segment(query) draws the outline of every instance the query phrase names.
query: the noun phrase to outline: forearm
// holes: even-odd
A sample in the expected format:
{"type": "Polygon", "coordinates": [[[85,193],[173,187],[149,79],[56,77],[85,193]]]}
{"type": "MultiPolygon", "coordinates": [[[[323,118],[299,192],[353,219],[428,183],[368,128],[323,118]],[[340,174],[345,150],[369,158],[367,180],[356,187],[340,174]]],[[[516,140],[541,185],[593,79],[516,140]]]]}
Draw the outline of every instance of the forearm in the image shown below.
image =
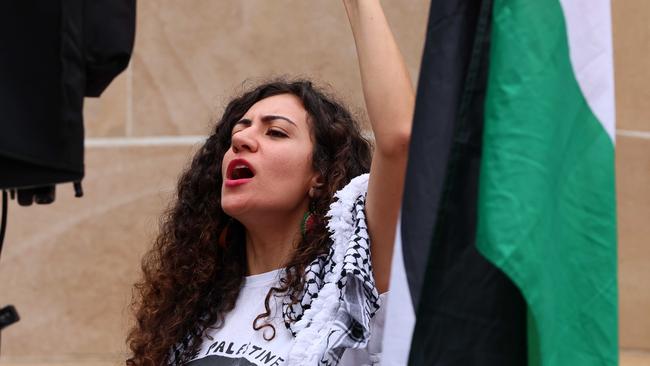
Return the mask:
{"type": "Polygon", "coordinates": [[[415,96],[410,77],[404,61],[390,29],[388,23],[378,0],[343,0],[347,12],[356,45],[361,75],[363,91],[369,119],[375,136],[377,152],[389,155],[396,153],[402,153],[406,150],[410,135],[415,96]]]}

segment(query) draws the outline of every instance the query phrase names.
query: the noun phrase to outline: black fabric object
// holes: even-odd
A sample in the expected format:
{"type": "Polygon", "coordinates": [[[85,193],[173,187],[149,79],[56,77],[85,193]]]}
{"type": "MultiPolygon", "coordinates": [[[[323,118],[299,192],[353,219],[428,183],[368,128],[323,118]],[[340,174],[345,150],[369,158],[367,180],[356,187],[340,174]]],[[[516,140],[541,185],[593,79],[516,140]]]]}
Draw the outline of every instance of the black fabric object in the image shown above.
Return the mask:
{"type": "Polygon", "coordinates": [[[22,0],[0,2],[0,129],[0,189],[36,187],[72,181],[80,181],[84,176],[83,155],[84,130],[82,110],[84,96],[99,96],[112,80],[127,66],[133,46],[135,27],[135,0],[22,0]]]}
{"type": "Polygon", "coordinates": [[[84,4],[84,39],[86,66],[86,82],[85,95],[91,97],[99,97],[104,90],[117,75],[127,67],[133,50],[135,29],[135,18],[136,4],[135,0],[86,0],[84,4]]]}
{"type": "Polygon", "coordinates": [[[518,289],[502,272],[483,257],[475,248],[479,173],[481,153],[483,114],[489,56],[489,40],[492,0],[432,0],[419,83],[402,212],[401,228],[404,262],[416,312],[416,321],[409,358],[409,365],[458,366],[510,366],[526,364],[526,305],[518,289]]]}

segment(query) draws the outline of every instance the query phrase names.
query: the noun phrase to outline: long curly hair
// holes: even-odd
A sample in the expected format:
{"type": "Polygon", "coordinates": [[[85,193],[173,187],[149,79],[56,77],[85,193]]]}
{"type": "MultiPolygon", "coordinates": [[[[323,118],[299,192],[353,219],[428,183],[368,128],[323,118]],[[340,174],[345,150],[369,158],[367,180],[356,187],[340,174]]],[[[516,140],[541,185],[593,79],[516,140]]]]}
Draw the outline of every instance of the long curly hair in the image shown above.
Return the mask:
{"type": "Polygon", "coordinates": [[[273,325],[266,324],[259,326],[258,322],[269,315],[269,300],[272,292],[282,293],[294,303],[298,302],[304,291],[304,273],[307,266],[320,255],[326,254],[331,243],[324,218],[336,192],[356,176],[369,171],[372,152],[371,144],[362,136],[359,125],[345,106],[334,98],[307,80],[289,80],[279,79],[256,86],[233,99],[226,107],[210,136],[198,151],[180,177],[177,186],[177,195],[161,217],[160,231],[152,247],[142,260],[143,277],[134,287],[133,307],[136,322],[126,339],[132,353],[126,365],[159,365],[188,362],[198,351],[206,330],[223,326],[225,315],[233,309],[246,273],[245,228],[224,212],[221,206],[222,158],[231,145],[231,129],[256,102],[271,96],[290,93],[300,98],[308,114],[308,120],[314,143],[312,157],[313,167],[322,175],[324,185],[311,203],[316,219],[308,233],[303,237],[285,266],[284,277],[278,286],[271,289],[265,299],[265,312],[254,320],[252,326],[256,330],[273,325]],[[220,236],[228,245],[218,245],[220,236]]]}

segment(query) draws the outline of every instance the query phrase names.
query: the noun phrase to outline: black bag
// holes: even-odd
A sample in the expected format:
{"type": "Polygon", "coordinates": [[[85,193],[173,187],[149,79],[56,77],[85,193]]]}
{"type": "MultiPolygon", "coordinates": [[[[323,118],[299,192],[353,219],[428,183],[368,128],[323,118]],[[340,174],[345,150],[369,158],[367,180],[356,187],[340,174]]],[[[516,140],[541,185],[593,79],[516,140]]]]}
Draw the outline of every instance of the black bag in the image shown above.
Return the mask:
{"type": "Polygon", "coordinates": [[[0,2],[0,189],[28,189],[45,186],[53,189],[53,184],[67,182],[80,182],[84,175],[84,134],[82,109],[84,96],[98,97],[117,75],[127,67],[132,52],[135,30],[135,0],[9,0],[0,2]]]}

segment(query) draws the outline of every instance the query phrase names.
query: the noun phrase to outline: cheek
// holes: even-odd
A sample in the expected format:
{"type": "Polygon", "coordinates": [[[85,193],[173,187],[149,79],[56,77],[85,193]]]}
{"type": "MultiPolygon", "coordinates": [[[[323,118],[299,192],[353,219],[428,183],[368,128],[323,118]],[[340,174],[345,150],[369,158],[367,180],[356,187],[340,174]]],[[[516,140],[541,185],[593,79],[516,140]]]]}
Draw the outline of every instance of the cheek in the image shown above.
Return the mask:
{"type": "Polygon", "coordinates": [[[279,156],[276,156],[273,160],[274,174],[280,177],[284,180],[292,180],[301,185],[304,180],[297,178],[304,177],[308,179],[312,172],[311,151],[297,151],[293,150],[279,156]]]}
{"type": "Polygon", "coordinates": [[[231,156],[230,158],[231,153],[231,149],[229,149],[224,155],[221,162],[221,173],[222,179],[226,176],[227,164],[228,161],[232,160],[231,156]]]}

